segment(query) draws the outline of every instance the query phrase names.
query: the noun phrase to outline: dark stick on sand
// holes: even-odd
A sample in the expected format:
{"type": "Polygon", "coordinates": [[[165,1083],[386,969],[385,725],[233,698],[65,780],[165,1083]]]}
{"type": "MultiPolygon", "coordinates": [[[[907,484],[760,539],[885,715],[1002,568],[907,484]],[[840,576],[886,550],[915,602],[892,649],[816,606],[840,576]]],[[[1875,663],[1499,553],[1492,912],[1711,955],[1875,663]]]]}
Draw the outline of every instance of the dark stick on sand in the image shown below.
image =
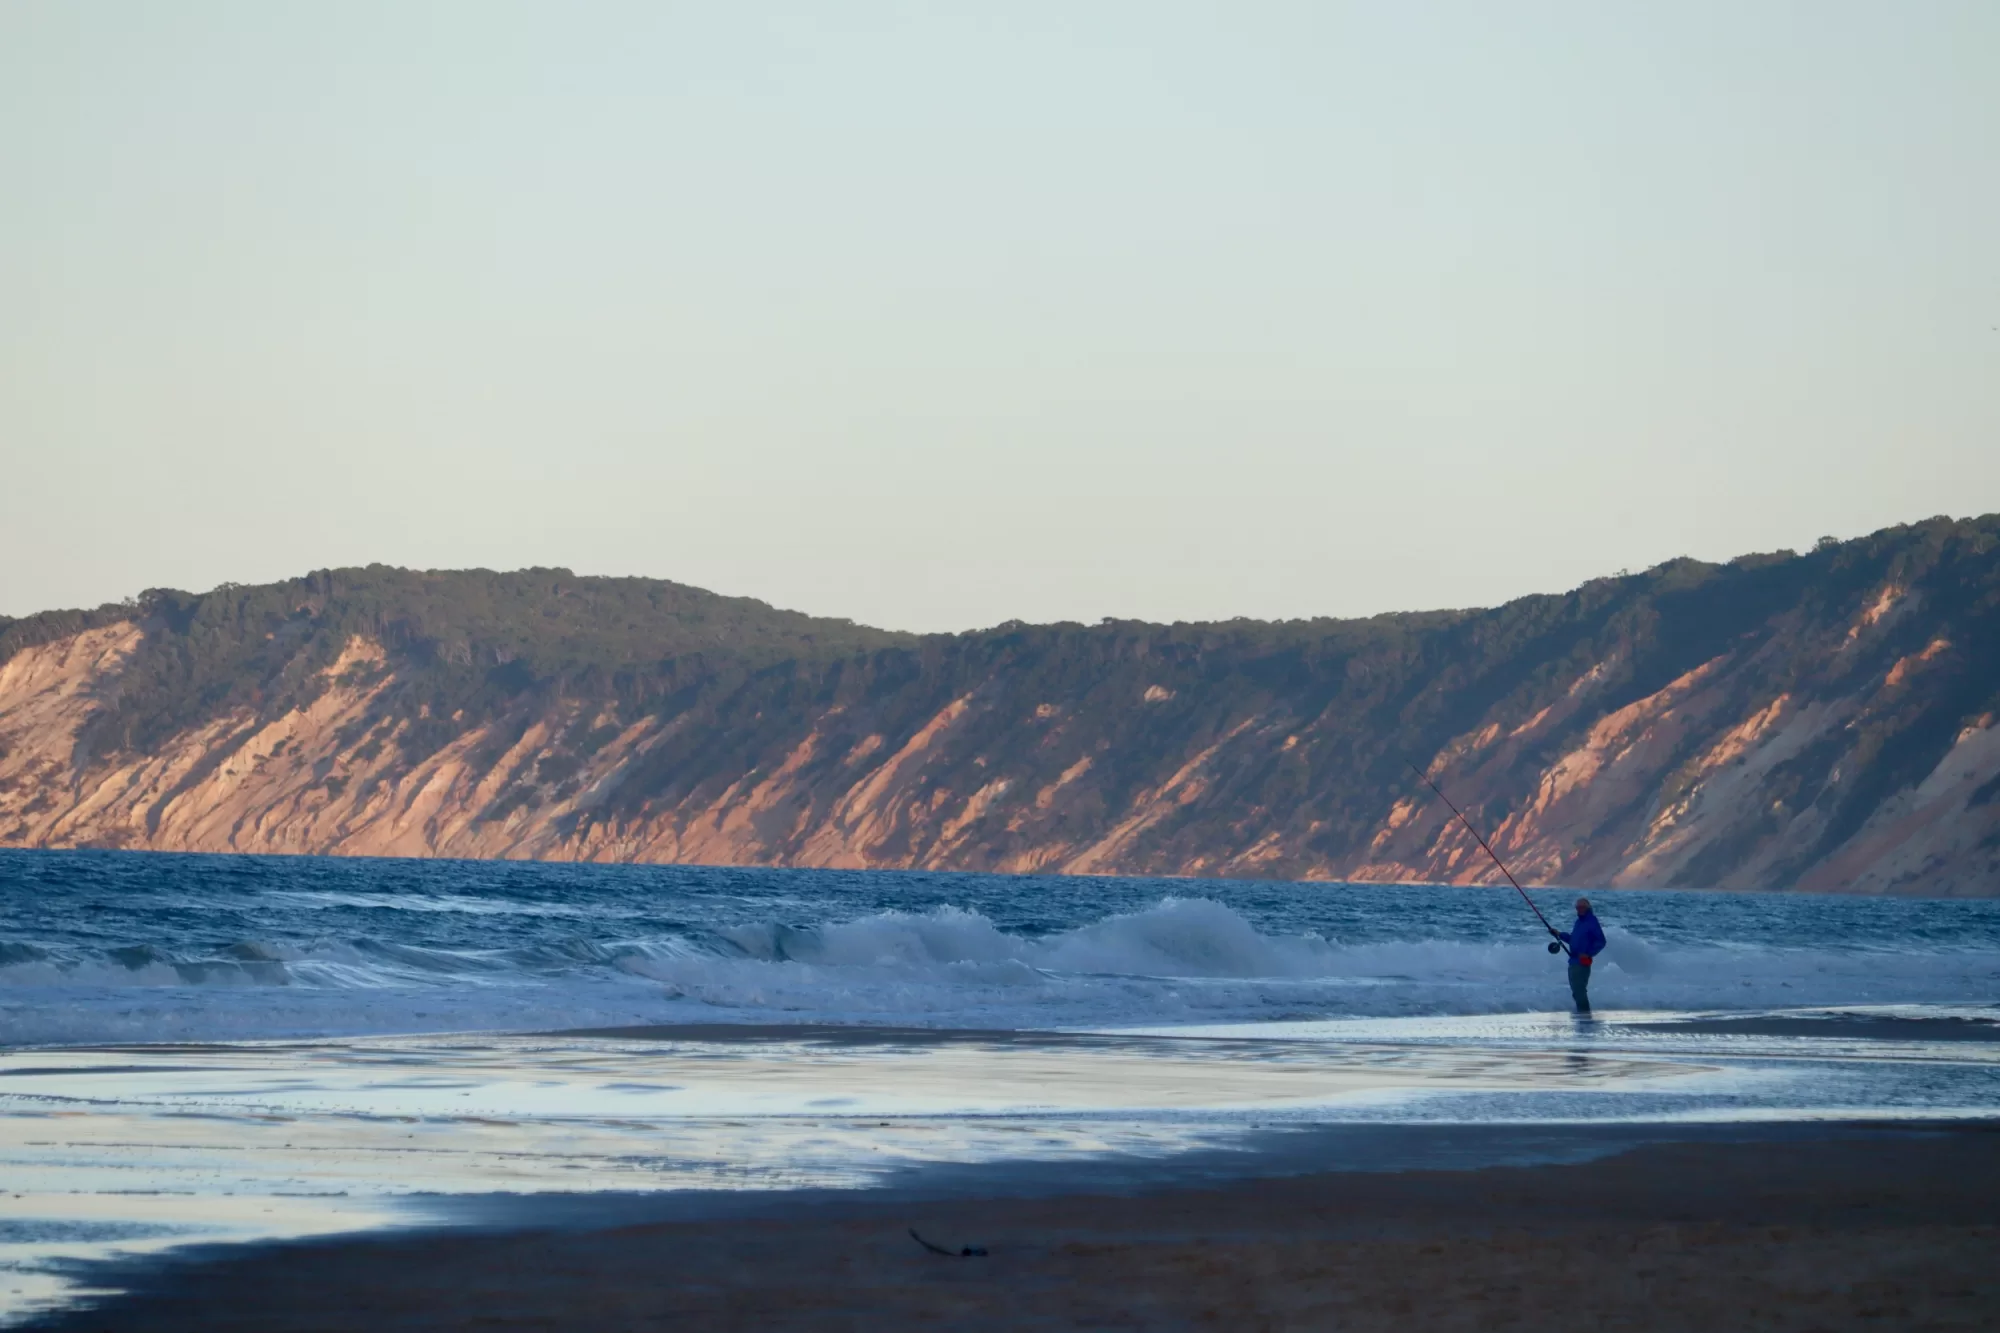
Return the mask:
{"type": "Polygon", "coordinates": [[[956,1251],[938,1245],[924,1238],[912,1226],[908,1233],[917,1243],[930,1252],[947,1257],[986,1257],[988,1251],[983,1247],[967,1245],[956,1251]]]}

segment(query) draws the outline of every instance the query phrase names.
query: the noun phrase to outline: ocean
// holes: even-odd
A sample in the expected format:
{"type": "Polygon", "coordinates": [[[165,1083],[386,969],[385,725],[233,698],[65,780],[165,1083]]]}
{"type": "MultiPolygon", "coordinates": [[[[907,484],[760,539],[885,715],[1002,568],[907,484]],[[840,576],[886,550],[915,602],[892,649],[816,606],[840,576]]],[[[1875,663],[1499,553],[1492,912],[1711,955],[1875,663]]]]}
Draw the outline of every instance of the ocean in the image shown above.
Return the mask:
{"type": "MultiPolygon", "coordinates": [[[[183,1041],[671,1023],[824,1023],[984,1029],[1058,1029],[1283,1020],[1526,1013],[1567,1008],[1563,970],[1536,921],[1511,889],[930,873],[0,850],[0,1039],[10,1044],[183,1041]]],[[[1610,940],[1592,987],[1602,1009],[1755,1011],[1776,1007],[1986,1003],[2000,998],[2000,901],[1590,890],[1610,940]]],[[[1568,922],[1572,893],[1545,889],[1535,895],[1552,922],[1568,922]]]]}
{"type": "MultiPolygon", "coordinates": [[[[2000,1100],[2000,902],[1593,891],[1609,940],[1592,986],[1597,1015],[1578,1019],[1542,930],[1511,889],[0,850],[0,1324],[73,1302],[130,1264],[197,1246],[410,1227],[579,1224],[864,1190],[938,1193],[1099,1187],[1314,1170],[1583,1160],[1661,1135],[1782,1133],[1807,1124],[1991,1119],[2000,1100]]],[[[1536,894],[1551,919],[1569,919],[1569,892],[1536,894]]]]}

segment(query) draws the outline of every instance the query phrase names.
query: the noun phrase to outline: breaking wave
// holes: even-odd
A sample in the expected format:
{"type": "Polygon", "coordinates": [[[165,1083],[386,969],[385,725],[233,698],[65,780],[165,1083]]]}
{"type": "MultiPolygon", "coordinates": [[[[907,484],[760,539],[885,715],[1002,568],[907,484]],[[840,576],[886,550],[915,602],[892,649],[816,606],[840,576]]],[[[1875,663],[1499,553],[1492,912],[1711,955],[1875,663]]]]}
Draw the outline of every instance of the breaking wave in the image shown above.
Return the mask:
{"type": "MultiPolygon", "coordinates": [[[[1260,931],[1239,909],[1207,897],[1165,897],[1139,908],[1040,933],[1003,929],[983,912],[959,906],[883,910],[802,927],[755,919],[659,933],[543,936],[501,947],[413,942],[371,935],[303,940],[245,937],[202,948],[107,940],[55,944],[0,941],[0,1023],[12,1043],[195,1040],[431,1030],[510,1030],[676,1022],[853,1022],[965,1027],[1034,1028],[1549,1010],[1566,997],[1559,967],[1532,938],[1451,938],[1441,933],[1348,941],[1311,931],[1260,931]]],[[[1615,927],[1593,992],[1602,1008],[1718,1009],[1960,1001],[2000,980],[2000,946],[1982,936],[1946,945],[1924,937],[1845,948],[1657,940],[1615,927]]],[[[622,926],[634,913],[551,912],[545,903],[527,913],[583,925],[622,926]]],[[[475,918],[501,911],[448,905],[428,910],[475,918]]]]}

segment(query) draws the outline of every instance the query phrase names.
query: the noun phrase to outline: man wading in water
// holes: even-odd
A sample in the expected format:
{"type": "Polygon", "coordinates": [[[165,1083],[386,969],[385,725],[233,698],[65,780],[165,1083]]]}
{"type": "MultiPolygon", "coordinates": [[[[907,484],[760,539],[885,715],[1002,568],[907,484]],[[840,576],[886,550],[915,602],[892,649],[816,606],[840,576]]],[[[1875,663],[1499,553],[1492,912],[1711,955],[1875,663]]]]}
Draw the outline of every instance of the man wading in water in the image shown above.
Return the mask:
{"type": "Polygon", "coordinates": [[[1557,932],[1559,940],[1569,946],[1568,981],[1579,1014],[1592,1012],[1587,992],[1593,960],[1606,946],[1606,938],[1587,898],[1579,898],[1575,904],[1577,919],[1574,929],[1569,932],[1557,932]]]}
{"type": "Polygon", "coordinates": [[[1545,929],[1556,939],[1547,946],[1552,955],[1569,946],[1568,980],[1579,1014],[1591,1013],[1587,992],[1593,959],[1606,947],[1606,939],[1587,898],[1576,899],[1577,922],[1572,932],[1557,932],[1474,825],[1422,768],[1411,763],[1411,769],[1447,806],[1493,861],[1545,929]]]}

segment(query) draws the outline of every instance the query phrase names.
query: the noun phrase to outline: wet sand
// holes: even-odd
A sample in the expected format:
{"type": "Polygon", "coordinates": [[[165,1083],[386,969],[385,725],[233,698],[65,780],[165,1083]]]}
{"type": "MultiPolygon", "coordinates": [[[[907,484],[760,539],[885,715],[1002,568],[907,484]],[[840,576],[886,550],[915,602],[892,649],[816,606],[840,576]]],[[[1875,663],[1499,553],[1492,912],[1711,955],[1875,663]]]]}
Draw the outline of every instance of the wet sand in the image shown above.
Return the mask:
{"type": "Polygon", "coordinates": [[[863,1193],[771,1215],[620,1226],[388,1235],[214,1252],[210,1258],[139,1270],[129,1295],[40,1324],[62,1330],[269,1330],[522,1329],[1353,1329],[1977,1329],[2000,1323],[2000,1128],[1965,1126],[1800,1132],[1760,1141],[1657,1142],[1578,1164],[1469,1170],[1339,1171],[1117,1193],[918,1201],[863,1193]],[[911,1224],[939,1244],[986,1246],[986,1258],[940,1258],[908,1238],[911,1224]]]}
{"type": "Polygon", "coordinates": [[[1702,1035],[1727,1035],[1814,1038],[1832,1040],[1935,1042],[2000,1042],[2000,1023],[1989,1019],[1958,1017],[1910,1017],[1838,1013],[1825,1016],[1763,1015],[1677,1019],[1659,1022],[1631,1022],[1628,1026],[1644,1030],[1702,1035]]]}
{"type": "MultiPolygon", "coordinates": [[[[1575,1019],[1603,1032],[1677,1033],[1723,1035],[1760,1035],[1882,1041],[2000,1041],[2000,1019],[1959,1016],[1905,1016],[1863,1012],[1785,1013],[1714,1016],[1656,1015],[1644,1012],[1612,1012],[1575,1019]]],[[[671,1042],[702,1041],[740,1043],[809,1041],[839,1045],[1025,1044],[1041,1047],[1102,1045],[1131,1039],[1131,1033],[1059,1032],[1001,1029],[964,1029],[816,1024],[659,1024],[651,1025],[567,1030],[542,1034],[547,1036],[671,1042]]],[[[1232,1040],[1270,1033],[1278,1024],[1235,1024],[1232,1040]]],[[[1179,1040],[1201,1040],[1203,1028],[1160,1029],[1157,1034],[1179,1040]]]]}

